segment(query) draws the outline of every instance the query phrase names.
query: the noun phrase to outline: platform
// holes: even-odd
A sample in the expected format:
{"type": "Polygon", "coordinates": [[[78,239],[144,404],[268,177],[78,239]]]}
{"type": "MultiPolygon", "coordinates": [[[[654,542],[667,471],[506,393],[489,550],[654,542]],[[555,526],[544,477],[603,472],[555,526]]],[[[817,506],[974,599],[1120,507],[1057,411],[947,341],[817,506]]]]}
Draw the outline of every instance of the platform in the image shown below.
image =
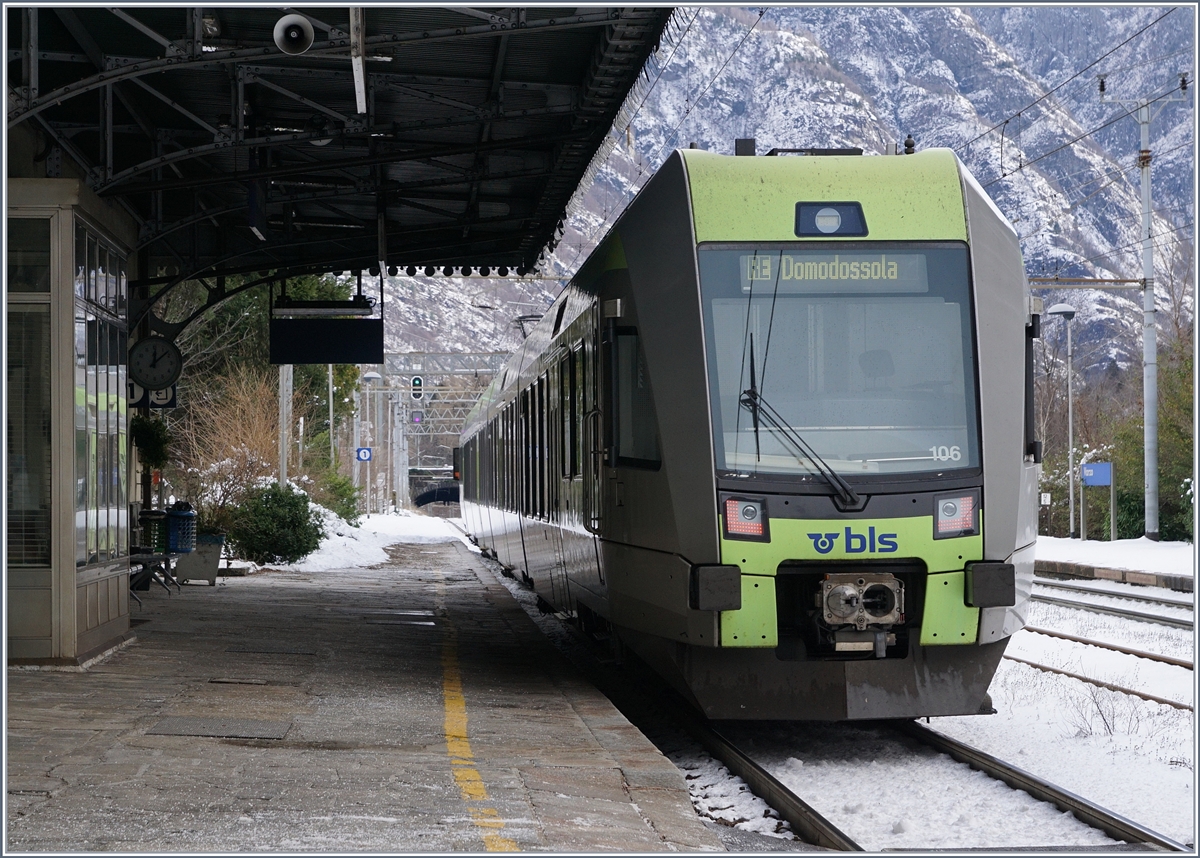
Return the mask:
{"type": "Polygon", "coordinates": [[[386,565],[321,573],[267,572],[173,594],[151,591],[134,615],[136,641],[81,673],[8,669],[8,780],[7,851],[230,852],[234,851],[427,852],[462,851],[723,851],[721,840],[695,817],[681,773],[556,651],[479,558],[458,542],[396,546],[386,565]]]}

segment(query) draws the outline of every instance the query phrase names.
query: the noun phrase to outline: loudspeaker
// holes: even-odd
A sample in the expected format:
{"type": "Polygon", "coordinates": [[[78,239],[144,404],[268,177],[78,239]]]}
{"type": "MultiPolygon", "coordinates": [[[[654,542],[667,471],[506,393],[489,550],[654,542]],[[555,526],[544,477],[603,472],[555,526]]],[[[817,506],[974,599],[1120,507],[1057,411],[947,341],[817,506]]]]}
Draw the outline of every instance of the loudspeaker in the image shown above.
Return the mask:
{"type": "Polygon", "coordinates": [[[310,48],[314,41],[314,30],[311,23],[304,16],[297,14],[290,14],[281,18],[275,26],[273,35],[276,45],[282,52],[292,55],[302,54],[310,48]]]}

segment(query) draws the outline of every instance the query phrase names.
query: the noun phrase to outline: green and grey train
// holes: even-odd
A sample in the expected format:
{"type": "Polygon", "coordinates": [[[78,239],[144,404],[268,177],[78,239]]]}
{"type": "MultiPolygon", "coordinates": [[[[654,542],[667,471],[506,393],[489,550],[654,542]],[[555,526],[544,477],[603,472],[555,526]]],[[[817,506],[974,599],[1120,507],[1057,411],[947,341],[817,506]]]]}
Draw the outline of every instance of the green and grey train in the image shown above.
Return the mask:
{"type": "Polygon", "coordinates": [[[478,402],[462,433],[462,516],[478,544],[534,587],[544,608],[611,633],[708,717],[720,719],[873,719],[978,713],[1009,637],[1024,624],[1033,571],[1040,445],[1032,436],[1032,339],[1038,335],[1041,303],[1030,297],[1016,233],[952,151],[934,149],[906,156],[725,156],[694,150],[676,151],[646,185],[478,402]]]}

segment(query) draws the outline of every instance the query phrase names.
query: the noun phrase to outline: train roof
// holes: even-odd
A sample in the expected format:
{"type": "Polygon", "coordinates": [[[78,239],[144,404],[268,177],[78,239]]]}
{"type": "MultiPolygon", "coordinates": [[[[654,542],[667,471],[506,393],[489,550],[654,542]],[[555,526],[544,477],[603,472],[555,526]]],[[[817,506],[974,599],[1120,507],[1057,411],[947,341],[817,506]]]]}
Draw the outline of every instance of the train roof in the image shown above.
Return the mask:
{"type": "MultiPolygon", "coordinates": [[[[868,229],[867,240],[967,240],[967,231],[959,161],[950,149],[930,149],[908,156],[811,156],[737,157],[696,150],[678,150],[687,171],[697,241],[796,241],[795,220],[797,202],[860,202],[868,229]]],[[[821,240],[860,240],[829,236],[821,240]]]]}

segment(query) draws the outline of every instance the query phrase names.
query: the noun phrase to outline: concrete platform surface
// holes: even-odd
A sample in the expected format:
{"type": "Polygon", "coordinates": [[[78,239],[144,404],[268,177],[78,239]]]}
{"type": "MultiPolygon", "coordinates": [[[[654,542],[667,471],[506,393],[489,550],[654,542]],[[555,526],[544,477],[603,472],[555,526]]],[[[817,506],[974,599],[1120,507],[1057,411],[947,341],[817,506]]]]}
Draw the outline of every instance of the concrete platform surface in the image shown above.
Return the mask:
{"type": "Polygon", "coordinates": [[[170,597],[160,589],[141,593],[144,609],[133,608],[137,641],[81,673],[8,669],[6,852],[243,852],[724,851],[721,840],[696,817],[681,773],[556,651],[481,561],[458,542],[396,546],[380,567],[316,573],[265,572],[212,587],[188,587],[170,597]]]}

